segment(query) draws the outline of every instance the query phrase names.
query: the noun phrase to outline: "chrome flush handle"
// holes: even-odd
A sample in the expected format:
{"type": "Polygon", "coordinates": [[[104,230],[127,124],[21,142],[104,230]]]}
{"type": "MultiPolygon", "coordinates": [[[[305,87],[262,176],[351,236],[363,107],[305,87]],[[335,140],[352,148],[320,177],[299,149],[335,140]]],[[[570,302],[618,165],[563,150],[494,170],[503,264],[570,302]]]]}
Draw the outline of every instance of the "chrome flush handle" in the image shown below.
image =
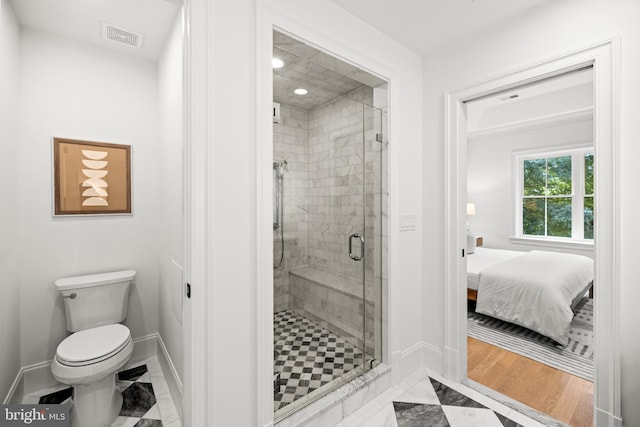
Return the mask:
{"type": "Polygon", "coordinates": [[[63,298],[67,298],[74,299],[78,296],[77,295],[75,292],[69,295],[63,296],[63,298]]]}

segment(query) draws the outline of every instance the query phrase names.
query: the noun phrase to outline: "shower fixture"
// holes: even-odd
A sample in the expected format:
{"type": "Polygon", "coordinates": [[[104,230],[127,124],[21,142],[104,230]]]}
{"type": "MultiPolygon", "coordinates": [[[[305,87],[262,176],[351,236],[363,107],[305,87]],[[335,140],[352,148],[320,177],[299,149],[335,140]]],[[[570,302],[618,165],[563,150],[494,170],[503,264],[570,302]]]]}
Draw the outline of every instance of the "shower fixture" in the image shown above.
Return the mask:
{"type": "Polygon", "coordinates": [[[281,255],[279,263],[273,267],[277,268],[282,265],[284,258],[284,241],[283,218],[283,208],[284,172],[289,163],[285,160],[281,163],[273,162],[273,190],[274,188],[273,197],[274,195],[273,204],[273,231],[280,230],[281,255]]]}

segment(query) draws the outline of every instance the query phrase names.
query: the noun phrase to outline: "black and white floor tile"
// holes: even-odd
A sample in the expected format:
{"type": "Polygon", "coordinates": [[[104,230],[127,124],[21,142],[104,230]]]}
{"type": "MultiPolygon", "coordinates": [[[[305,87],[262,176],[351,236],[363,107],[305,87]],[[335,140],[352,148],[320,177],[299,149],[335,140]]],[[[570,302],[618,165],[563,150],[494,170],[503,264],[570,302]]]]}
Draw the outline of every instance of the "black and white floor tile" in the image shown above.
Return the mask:
{"type": "Polygon", "coordinates": [[[519,424],[449,387],[433,379],[429,379],[430,385],[433,387],[439,402],[429,404],[394,401],[393,404],[398,426],[435,426],[449,427],[468,426],[523,427],[519,424]]]}
{"type": "Polygon", "coordinates": [[[460,385],[454,389],[435,379],[424,376],[414,383],[403,383],[388,390],[339,423],[336,427],[354,427],[358,426],[375,427],[513,427],[543,427],[540,423],[512,410],[505,406],[460,385]]]}
{"type": "MultiPolygon", "coordinates": [[[[141,363],[116,373],[116,387],[122,392],[123,402],[119,415],[111,427],[181,427],[181,421],[159,363],[155,356],[141,363]]],[[[61,403],[72,399],[72,388],[68,387],[59,390],[44,392],[40,396],[36,396],[38,403],[61,403]]],[[[36,403],[36,402],[23,402],[27,403],[36,403]]]]}
{"type": "Polygon", "coordinates": [[[295,312],[287,310],[274,314],[274,383],[274,412],[319,388],[357,367],[363,363],[363,352],[355,346],[295,312]]]}
{"type": "Polygon", "coordinates": [[[180,421],[168,388],[157,359],[153,358],[145,363],[117,373],[116,386],[122,393],[123,404],[119,415],[111,427],[180,427],[180,421]]]}

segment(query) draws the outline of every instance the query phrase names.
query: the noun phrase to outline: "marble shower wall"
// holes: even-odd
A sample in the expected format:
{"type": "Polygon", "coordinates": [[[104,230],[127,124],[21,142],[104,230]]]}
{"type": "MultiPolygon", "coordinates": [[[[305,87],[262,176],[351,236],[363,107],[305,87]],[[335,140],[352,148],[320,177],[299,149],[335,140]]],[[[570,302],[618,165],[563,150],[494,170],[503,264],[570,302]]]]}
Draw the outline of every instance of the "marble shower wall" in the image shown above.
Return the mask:
{"type": "MultiPolygon", "coordinates": [[[[289,270],[307,265],[308,245],[307,207],[308,157],[307,141],[308,117],[307,111],[282,104],[281,109],[281,122],[274,125],[274,162],[280,163],[288,161],[284,171],[283,190],[284,204],[283,220],[284,240],[284,257],[282,266],[274,269],[274,313],[290,308],[289,277],[289,270]]],[[[273,230],[273,249],[274,265],[278,265],[282,251],[280,230],[273,230]]]]}

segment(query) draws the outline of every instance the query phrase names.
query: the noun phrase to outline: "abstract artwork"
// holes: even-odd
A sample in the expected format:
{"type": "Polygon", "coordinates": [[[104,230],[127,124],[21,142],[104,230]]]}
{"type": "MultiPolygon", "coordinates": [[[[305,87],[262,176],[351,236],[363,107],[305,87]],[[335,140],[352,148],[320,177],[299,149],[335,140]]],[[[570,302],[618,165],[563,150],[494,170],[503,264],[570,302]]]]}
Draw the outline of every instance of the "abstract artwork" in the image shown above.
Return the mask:
{"type": "Polygon", "coordinates": [[[130,146],[117,144],[83,141],[59,138],[53,138],[54,144],[54,215],[111,214],[131,214],[131,193],[130,146]]]}

